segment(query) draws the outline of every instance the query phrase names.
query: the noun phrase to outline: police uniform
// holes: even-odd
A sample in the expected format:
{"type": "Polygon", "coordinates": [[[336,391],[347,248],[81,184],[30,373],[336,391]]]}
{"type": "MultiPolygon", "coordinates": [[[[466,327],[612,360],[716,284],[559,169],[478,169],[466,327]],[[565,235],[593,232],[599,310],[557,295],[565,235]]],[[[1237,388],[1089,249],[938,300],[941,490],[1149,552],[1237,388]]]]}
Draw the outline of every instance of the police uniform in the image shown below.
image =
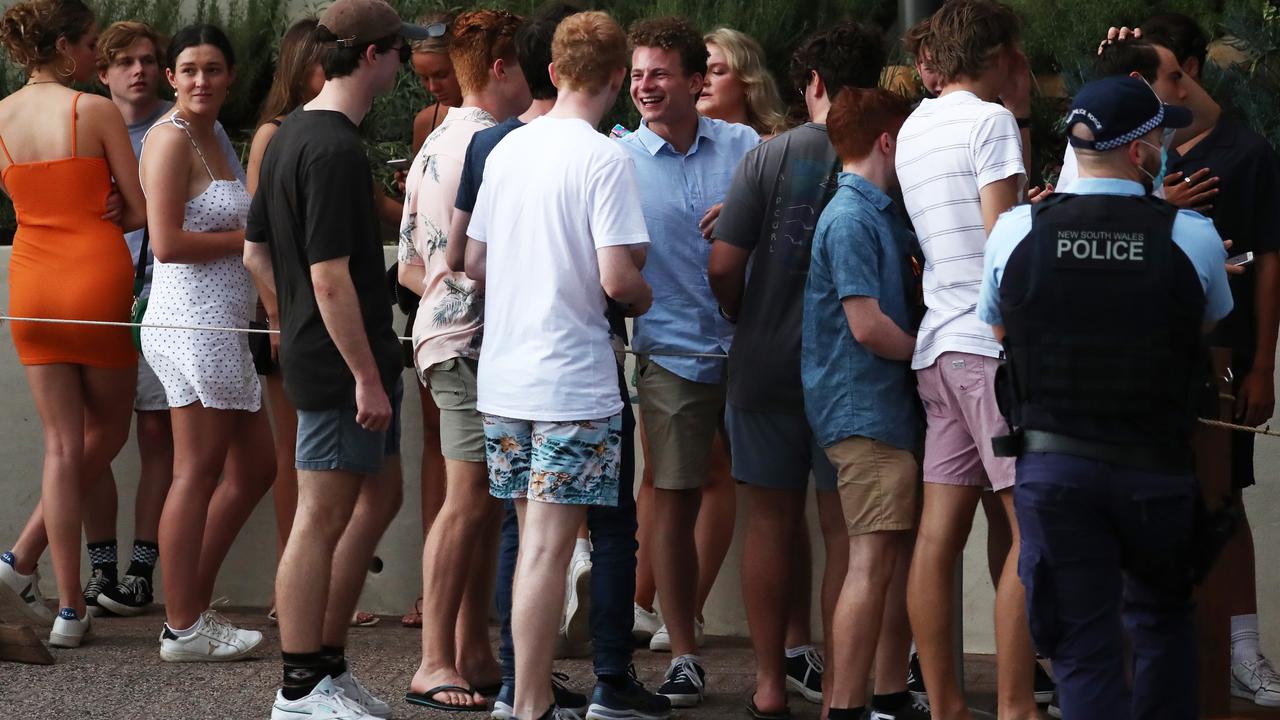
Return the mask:
{"type": "MultiPolygon", "coordinates": [[[[1004,327],[1006,362],[1002,403],[1014,432],[997,450],[1018,456],[1014,502],[1022,540],[1018,572],[1025,586],[1032,636],[1039,650],[1052,660],[1065,720],[1191,720],[1197,717],[1195,638],[1188,559],[1198,488],[1192,473],[1190,446],[1205,372],[1201,336],[1205,324],[1224,317],[1232,307],[1223,264],[1226,254],[1211,222],[1196,213],[1177,210],[1129,179],[1082,178],[1072,183],[1070,194],[1056,194],[1033,206],[1019,206],[1001,216],[988,241],[979,313],[986,322],[1004,327]],[[1135,662],[1131,689],[1126,681],[1126,630],[1135,662]]],[[[1182,127],[1191,121],[1185,110],[1163,106],[1143,82],[1126,76],[1090,83],[1078,94],[1069,123],[1088,122],[1096,138],[1084,146],[1103,152],[1124,147],[1160,127],[1182,127]]]]}

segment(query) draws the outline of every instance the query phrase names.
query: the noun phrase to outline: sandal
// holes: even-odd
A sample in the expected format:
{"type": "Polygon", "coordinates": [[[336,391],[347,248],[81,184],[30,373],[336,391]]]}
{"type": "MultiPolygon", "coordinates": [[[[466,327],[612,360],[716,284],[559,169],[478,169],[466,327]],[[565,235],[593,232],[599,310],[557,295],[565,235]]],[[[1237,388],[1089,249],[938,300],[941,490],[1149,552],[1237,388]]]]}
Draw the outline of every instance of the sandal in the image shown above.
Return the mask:
{"type": "Polygon", "coordinates": [[[415,628],[420,628],[422,625],[422,607],[423,597],[418,597],[414,604],[414,608],[412,612],[403,616],[401,622],[404,627],[415,628]]]}
{"type": "Polygon", "coordinates": [[[441,693],[450,691],[467,694],[473,694],[474,690],[455,685],[441,685],[422,693],[410,692],[405,695],[406,702],[415,705],[423,706],[448,712],[477,712],[482,711],[486,712],[490,710],[484,702],[478,705],[456,705],[435,700],[435,696],[441,693]]]}
{"type": "Polygon", "coordinates": [[[350,623],[352,627],[371,627],[375,626],[380,622],[381,618],[371,613],[360,611],[356,611],[353,615],[350,623]]]}
{"type": "Polygon", "coordinates": [[[278,624],[278,619],[277,608],[273,605],[267,614],[267,617],[271,624],[275,625],[278,624]]]}

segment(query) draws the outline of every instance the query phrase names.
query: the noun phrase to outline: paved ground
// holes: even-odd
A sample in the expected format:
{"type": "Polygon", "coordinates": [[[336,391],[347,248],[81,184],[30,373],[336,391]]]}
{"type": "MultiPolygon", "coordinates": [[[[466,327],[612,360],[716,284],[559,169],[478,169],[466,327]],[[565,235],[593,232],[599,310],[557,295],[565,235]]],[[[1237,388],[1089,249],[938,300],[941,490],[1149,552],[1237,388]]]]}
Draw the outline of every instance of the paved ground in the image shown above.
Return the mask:
{"type": "MultiPolygon", "coordinates": [[[[233,623],[266,632],[269,639],[257,660],[224,664],[169,664],[159,661],[157,640],[161,621],[156,613],[137,618],[104,618],[96,627],[96,637],[79,650],[54,650],[56,666],[31,666],[0,662],[0,718],[27,720],[101,719],[120,720],[236,720],[267,717],[279,677],[277,634],[259,610],[224,612],[233,623]]],[[[419,659],[419,633],[399,626],[398,618],[384,618],[378,627],[352,629],[348,652],[355,670],[371,689],[394,705],[397,719],[423,718],[444,716],[400,702],[419,659]]],[[[710,696],[701,709],[679,713],[685,718],[700,720],[745,720],[744,707],[753,679],[751,651],[743,640],[712,638],[706,654],[710,696]]],[[[971,656],[966,661],[967,683],[975,708],[993,709],[994,665],[990,656],[971,656]]],[[[640,679],[653,688],[665,668],[670,657],[645,650],[636,652],[635,662],[640,679]]],[[[588,660],[568,660],[557,663],[557,668],[570,674],[572,686],[588,692],[593,681],[588,660]]],[[[817,720],[817,707],[795,697],[791,704],[797,720],[817,720]]],[[[485,718],[478,714],[458,714],[456,718],[485,718]]]]}

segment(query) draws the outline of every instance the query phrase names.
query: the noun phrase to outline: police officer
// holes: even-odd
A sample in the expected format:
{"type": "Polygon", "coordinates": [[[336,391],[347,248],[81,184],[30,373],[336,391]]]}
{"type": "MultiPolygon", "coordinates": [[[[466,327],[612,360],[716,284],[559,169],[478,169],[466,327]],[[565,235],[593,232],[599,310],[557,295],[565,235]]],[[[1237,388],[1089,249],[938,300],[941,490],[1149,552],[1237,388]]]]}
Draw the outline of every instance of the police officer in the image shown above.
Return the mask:
{"type": "Polygon", "coordinates": [[[1021,533],[1020,576],[1026,588],[1031,632],[1039,650],[1052,659],[1065,720],[1191,720],[1198,717],[1195,648],[1188,560],[1197,492],[1190,449],[1205,372],[1201,333],[1231,310],[1222,243],[1210,221],[1148,194],[1162,184],[1169,136],[1192,120],[1185,108],[1164,105],[1142,79],[1124,76],[1095,81],[1080,89],[1068,119],[1068,134],[1079,159],[1080,177],[1066,193],[1008,211],[997,222],[988,241],[978,313],[1003,341],[1008,362],[1002,370],[1003,407],[1015,433],[997,441],[997,451],[1018,456],[1014,506],[1021,533]],[[1134,655],[1132,688],[1126,683],[1125,630],[1134,655]]]}

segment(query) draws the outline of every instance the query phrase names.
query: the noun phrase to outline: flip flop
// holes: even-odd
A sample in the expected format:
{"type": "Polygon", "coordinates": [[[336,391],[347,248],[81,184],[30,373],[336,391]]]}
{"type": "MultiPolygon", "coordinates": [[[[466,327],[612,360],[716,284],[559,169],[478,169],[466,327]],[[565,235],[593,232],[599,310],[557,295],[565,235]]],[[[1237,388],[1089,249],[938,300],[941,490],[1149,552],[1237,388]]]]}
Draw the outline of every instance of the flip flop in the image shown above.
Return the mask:
{"type": "Polygon", "coordinates": [[[404,627],[415,628],[420,628],[422,625],[422,605],[423,597],[416,598],[413,612],[407,614],[403,616],[401,622],[404,627]]]}
{"type": "Polygon", "coordinates": [[[450,684],[438,686],[422,693],[410,692],[405,695],[406,702],[410,704],[427,707],[448,712],[488,712],[487,704],[474,705],[456,705],[438,701],[433,698],[440,693],[450,691],[468,694],[475,693],[473,689],[450,684]]]}
{"type": "Polygon", "coordinates": [[[375,626],[380,622],[381,618],[371,613],[361,611],[357,611],[352,615],[351,624],[352,627],[371,627],[375,626]]]}
{"type": "Polygon", "coordinates": [[[746,707],[748,714],[755,720],[791,720],[791,713],[789,707],[780,712],[764,712],[758,709],[752,697],[749,701],[746,707]]]}

